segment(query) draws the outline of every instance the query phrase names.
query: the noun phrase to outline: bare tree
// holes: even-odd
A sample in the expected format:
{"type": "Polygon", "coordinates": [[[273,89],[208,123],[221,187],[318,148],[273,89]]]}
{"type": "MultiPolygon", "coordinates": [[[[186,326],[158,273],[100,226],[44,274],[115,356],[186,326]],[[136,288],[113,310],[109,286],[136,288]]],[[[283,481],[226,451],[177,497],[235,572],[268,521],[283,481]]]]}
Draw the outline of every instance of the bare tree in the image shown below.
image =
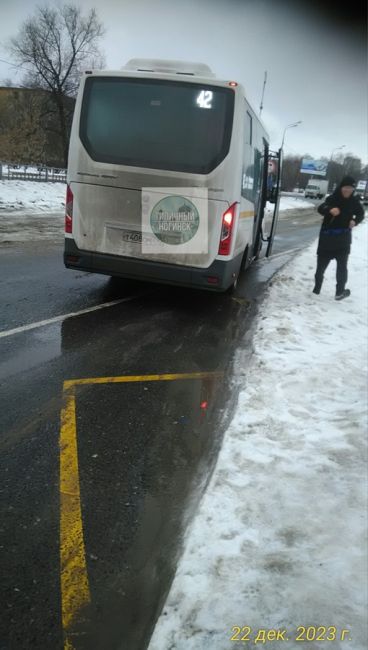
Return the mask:
{"type": "Polygon", "coordinates": [[[44,130],[40,129],[41,114],[43,101],[42,95],[44,91],[40,90],[36,93],[26,90],[11,89],[2,92],[0,98],[0,158],[20,163],[31,163],[41,159],[46,143],[46,135],[44,130]]]}
{"type": "Polygon", "coordinates": [[[35,15],[24,22],[17,36],[11,40],[9,48],[13,56],[18,63],[29,68],[23,83],[28,87],[43,88],[50,92],[57,113],[64,156],[65,165],[67,164],[68,148],[68,124],[70,120],[66,109],[65,96],[75,96],[82,70],[88,67],[100,68],[103,64],[103,57],[98,48],[99,40],[104,32],[102,24],[98,19],[95,9],[90,10],[87,16],[83,17],[79,8],[71,4],[66,4],[56,8],[45,7],[37,9],[35,15]]]}
{"type": "Polygon", "coordinates": [[[368,165],[366,165],[362,167],[360,177],[363,179],[368,180],[368,165]]]}
{"type": "Polygon", "coordinates": [[[300,156],[286,156],[284,159],[282,169],[282,189],[286,191],[291,191],[298,186],[302,187],[302,183],[303,179],[299,178],[304,175],[300,175],[301,160],[300,156]]]}
{"type": "Polygon", "coordinates": [[[348,174],[352,176],[356,179],[360,178],[362,166],[362,162],[361,159],[355,156],[351,153],[348,153],[344,158],[344,174],[348,174]]]}

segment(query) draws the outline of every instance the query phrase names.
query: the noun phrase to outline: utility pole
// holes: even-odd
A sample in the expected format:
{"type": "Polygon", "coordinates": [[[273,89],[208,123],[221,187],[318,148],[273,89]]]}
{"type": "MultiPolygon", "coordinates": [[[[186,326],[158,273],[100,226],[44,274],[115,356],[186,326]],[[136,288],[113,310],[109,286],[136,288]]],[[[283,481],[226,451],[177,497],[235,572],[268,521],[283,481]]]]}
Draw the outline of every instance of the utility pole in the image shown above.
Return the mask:
{"type": "Polygon", "coordinates": [[[263,102],[264,98],[265,90],[267,79],[267,71],[265,71],[264,76],[263,88],[262,93],[261,101],[259,111],[259,115],[261,118],[261,114],[263,109],[263,102]]]}
{"type": "Polygon", "coordinates": [[[286,130],[293,127],[296,127],[302,123],[302,121],[297,121],[297,122],[290,124],[286,126],[283,132],[282,142],[281,145],[281,149],[283,149],[285,138],[286,130]]]}
{"type": "Polygon", "coordinates": [[[327,175],[328,177],[330,187],[331,185],[330,189],[332,188],[333,190],[332,173],[332,168],[333,156],[335,152],[340,150],[346,147],[346,145],[341,145],[341,146],[334,148],[331,153],[330,156],[328,167],[328,173],[327,175]]]}

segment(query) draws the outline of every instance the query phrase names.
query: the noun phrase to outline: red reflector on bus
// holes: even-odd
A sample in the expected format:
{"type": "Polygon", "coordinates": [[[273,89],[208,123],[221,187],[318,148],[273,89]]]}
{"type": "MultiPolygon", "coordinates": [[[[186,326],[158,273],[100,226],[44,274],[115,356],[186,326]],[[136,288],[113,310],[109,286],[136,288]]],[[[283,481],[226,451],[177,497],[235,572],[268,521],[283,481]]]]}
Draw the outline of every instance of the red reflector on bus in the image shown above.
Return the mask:
{"type": "Polygon", "coordinates": [[[68,233],[72,233],[72,218],[71,216],[66,214],[65,217],[65,232],[68,233]]]}
{"type": "Polygon", "coordinates": [[[218,284],[219,282],[219,278],[216,276],[208,276],[206,277],[207,283],[212,284],[218,284]]]}
{"type": "Polygon", "coordinates": [[[73,210],[73,194],[71,189],[69,185],[67,186],[66,195],[65,218],[65,233],[72,233],[73,210]]]}
{"type": "Polygon", "coordinates": [[[79,256],[75,256],[69,255],[65,257],[67,261],[68,262],[72,264],[77,264],[79,261],[80,260],[79,256]]]}

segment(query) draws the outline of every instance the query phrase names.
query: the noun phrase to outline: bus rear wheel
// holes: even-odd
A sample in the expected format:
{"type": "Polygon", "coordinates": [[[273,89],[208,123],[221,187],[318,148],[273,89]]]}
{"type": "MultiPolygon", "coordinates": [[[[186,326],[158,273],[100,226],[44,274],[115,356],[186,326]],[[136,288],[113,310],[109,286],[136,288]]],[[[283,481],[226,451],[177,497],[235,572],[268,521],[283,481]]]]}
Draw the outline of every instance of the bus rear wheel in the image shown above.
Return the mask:
{"type": "Polygon", "coordinates": [[[238,283],[238,278],[237,276],[234,280],[234,281],[225,291],[226,294],[233,294],[236,290],[238,283]]]}
{"type": "Polygon", "coordinates": [[[254,246],[253,257],[254,260],[258,260],[261,252],[263,243],[261,237],[260,234],[256,241],[254,246]]]}

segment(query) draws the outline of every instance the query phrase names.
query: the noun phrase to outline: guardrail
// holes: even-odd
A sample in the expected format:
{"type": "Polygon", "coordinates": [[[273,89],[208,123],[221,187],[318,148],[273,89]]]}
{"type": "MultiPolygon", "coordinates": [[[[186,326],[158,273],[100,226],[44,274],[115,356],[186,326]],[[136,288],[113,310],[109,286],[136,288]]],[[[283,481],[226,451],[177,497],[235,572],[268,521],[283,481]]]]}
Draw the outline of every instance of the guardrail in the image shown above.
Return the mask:
{"type": "Polygon", "coordinates": [[[66,182],[66,172],[58,173],[54,172],[53,170],[49,170],[41,172],[24,172],[12,169],[8,169],[7,173],[3,174],[3,178],[6,176],[8,180],[22,180],[50,182],[66,182]]]}

